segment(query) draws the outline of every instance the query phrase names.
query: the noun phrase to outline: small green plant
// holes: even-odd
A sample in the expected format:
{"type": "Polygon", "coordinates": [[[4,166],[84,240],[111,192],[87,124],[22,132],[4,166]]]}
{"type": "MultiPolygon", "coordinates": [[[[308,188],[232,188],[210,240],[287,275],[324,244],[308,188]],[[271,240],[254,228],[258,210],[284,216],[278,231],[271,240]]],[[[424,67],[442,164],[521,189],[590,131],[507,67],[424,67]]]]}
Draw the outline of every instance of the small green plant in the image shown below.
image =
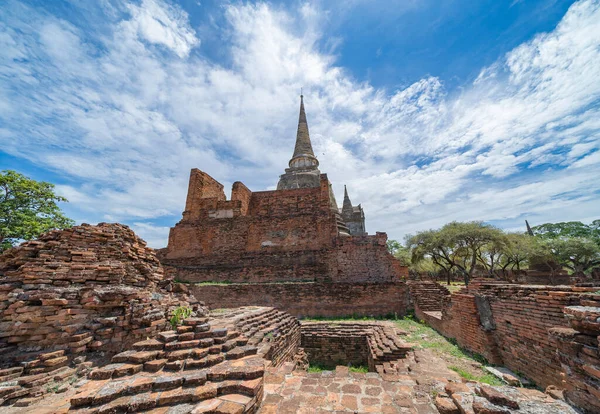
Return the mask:
{"type": "Polygon", "coordinates": [[[331,369],[321,364],[315,363],[310,363],[308,368],[307,372],[312,373],[317,373],[325,371],[330,371],[331,369]]]}
{"type": "Polygon", "coordinates": [[[473,374],[459,367],[455,366],[449,366],[448,368],[456,372],[463,378],[470,381],[475,381],[495,386],[504,385],[504,383],[493,375],[489,373],[486,373],[480,376],[473,375],[473,374]]]}
{"type": "MultiPolygon", "coordinates": [[[[334,371],[336,366],[341,365],[347,365],[340,361],[338,363],[334,363],[330,365],[327,365],[319,363],[310,363],[307,371],[313,373],[317,373],[325,371],[334,371]]],[[[368,366],[358,365],[348,365],[349,372],[362,373],[368,373],[369,371],[368,366]]]]}
{"type": "Polygon", "coordinates": [[[191,316],[192,312],[191,308],[185,307],[180,306],[173,311],[173,314],[170,320],[170,324],[171,324],[173,330],[175,330],[180,323],[185,319],[191,316]]]}
{"type": "Polygon", "coordinates": [[[349,366],[349,370],[350,372],[363,373],[368,373],[369,371],[368,367],[360,365],[355,366],[351,365],[349,366]]]}

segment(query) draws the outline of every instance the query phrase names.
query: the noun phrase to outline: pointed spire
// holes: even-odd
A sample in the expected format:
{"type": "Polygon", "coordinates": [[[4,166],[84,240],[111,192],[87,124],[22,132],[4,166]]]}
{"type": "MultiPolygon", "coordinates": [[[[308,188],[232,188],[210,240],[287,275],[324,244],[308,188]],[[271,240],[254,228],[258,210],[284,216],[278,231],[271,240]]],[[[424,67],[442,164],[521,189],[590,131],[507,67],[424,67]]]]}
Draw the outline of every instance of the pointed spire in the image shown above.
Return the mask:
{"type": "Polygon", "coordinates": [[[353,210],[353,207],[350,199],[349,198],[347,190],[346,185],[344,185],[344,198],[342,210],[344,212],[350,212],[350,214],[353,210]]]}
{"type": "Polygon", "coordinates": [[[525,220],[527,230],[527,234],[531,236],[534,236],[534,234],[527,220],[525,220]]]}
{"type": "MultiPolygon", "coordinates": [[[[310,139],[309,132],[303,100],[303,95],[301,95],[301,100],[299,117],[296,141],[293,155],[292,159],[300,157],[307,157],[312,158],[316,160],[312,147],[310,139]]],[[[290,167],[292,162],[290,161],[290,167]]]]}
{"type": "Polygon", "coordinates": [[[321,174],[318,168],[319,162],[314,154],[310,140],[303,99],[303,95],[301,95],[300,111],[295,148],[293,155],[289,162],[289,168],[285,169],[285,174],[281,175],[277,187],[278,190],[283,190],[301,188],[312,188],[321,186],[321,174]]]}

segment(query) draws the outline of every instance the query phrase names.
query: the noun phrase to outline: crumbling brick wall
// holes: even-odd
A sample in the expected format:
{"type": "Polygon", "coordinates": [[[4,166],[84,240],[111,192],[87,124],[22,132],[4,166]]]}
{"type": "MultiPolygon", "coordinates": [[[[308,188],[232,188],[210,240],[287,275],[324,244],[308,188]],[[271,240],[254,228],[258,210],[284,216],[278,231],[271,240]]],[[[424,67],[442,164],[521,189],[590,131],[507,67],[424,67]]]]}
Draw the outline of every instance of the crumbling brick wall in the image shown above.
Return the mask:
{"type": "Polygon", "coordinates": [[[339,236],[337,209],[332,207],[327,176],[322,174],[320,187],[289,190],[252,192],[239,182],[233,184],[231,201],[226,201],[222,195],[222,186],[204,172],[192,170],[188,200],[182,219],[170,232],[168,249],[161,259],[178,281],[189,282],[224,281],[243,283],[261,283],[279,281],[308,281],[353,283],[398,281],[407,275],[407,268],[389,254],[386,247],[387,234],[381,232],[373,236],[339,236]]]}
{"type": "Polygon", "coordinates": [[[564,312],[569,324],[570,328],[558,327],[550,329],[549,334],[552,343],[556,345],[556,355],[562,366],[565,380],[562,385],[566,387],[564,395],[566,399],[580,408],[586,413],[600,413],[600,295],[592,294],[582,300],[582,306],[565,307],[564,312]]]}
{"type": "MultiPolygon", "coordinates": [[[[84,225],[65,230],[49,232],[38,239],[9,250],[0,256],[0,346],[3,350],[0,362],[5,363],[20,352],[47,349],[62,349],[74,354],[88,350],[117,351],[164,328],[168,312],[179,305],[197,305],[195,298],[182,294],[172,294],[170,282],[164,279],[163,269],[153,251],[125,225],[101,223],[97,226],[84,225]]],[[[179,291],[187,288],[177,285],[179,291]]]]}
{"type": "Polygon", "coordinates": [[[446,302],[446,306],[442,309],[442,321],[441,325],[442,331],[445,335],[456,339],[459,345],[483,356],[492,363],[497,364],[501,364],[502,360],[498,353],[497,345],[491,331],[482,326],[480,317],[474,295],[457,293],[451,296],[451,302],[446,302]]]}
{"type": "Polygon", "coordinates": [[[445,299],[440,319],[424,312],[421,316],[438,331],[448,337],[455,338],[460,346],[482,355],[493,363],[504,365],[513,370],[521,373],[542,387],[553,385],[560,386],[562,381],[562,367],[556,356],[556,346],[548,336],[548,331],[554,327],[569,327],[563,313],[565,307],[579,305],[581,300],[598,288],[567,286],[514,285],[508,284],[489,283],[474,281],[468,289],[454,294],[445,299]]]}
{"type": "Polygon", "coordinates": [[[395,361],[405,358],[407,353],[413,345],[405,342],[399,338],[399,333],[391,322],[339,322],[303,322],[301,329],[302,334],[301,345],[307,354],[310,364],[320,364],[330,367],[341,365],[367,366],[371,372],[380,372],[386,362],[395,361]]]}
{"type": "Polygon", "coordinates": [[[489,291],[485,290],[481,293],[492,294],[491,305],[496,327],[494,334],[499,351],[505,364],[515,371],[521,372],[543,387],[550,385],[557,385],[562,371],[560,365],[555,356],[555,347],[548,338],[548,330],[553,327],[568,325],[563,313],[563,307],[579,304],[580,294],[569,287],[563,287],[558,290],[548,287],[537,288],[517,285],[504,288],[493,288],[489,291]]]}

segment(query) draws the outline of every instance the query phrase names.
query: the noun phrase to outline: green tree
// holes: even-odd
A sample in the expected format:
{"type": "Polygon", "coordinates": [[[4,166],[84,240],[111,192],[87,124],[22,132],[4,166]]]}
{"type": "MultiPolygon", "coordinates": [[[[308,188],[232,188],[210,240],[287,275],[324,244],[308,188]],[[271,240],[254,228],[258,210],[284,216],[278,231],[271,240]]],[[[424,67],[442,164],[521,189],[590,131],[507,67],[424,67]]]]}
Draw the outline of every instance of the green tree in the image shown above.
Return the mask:
{"type": "Polygon", "coordinates": [[[395,253],[399,250],[403,248],[402,244],[396,240],[392,239],[388,239],[386,243],[387,248],[390,253],[390,254],[395,255],[395,253]]]}
{"type": "Polygon", "coordinates": [[[499,232],[496,237],[493,237],[492,240],[485,244],[479,249],[477,251],[477,259],[480,265],[487,271],[490,276],[495,276],[494,271],[501,266],[501,264],[505,259],[508,242],[507,236],[499,232]]]}
{"type": "Polygon", "coordinates": [[[411,248],[413,264],[428,257],[438,266],[444,270],[448,276],[448,283],[450,283],[450,272],[456,268],[463,274],[466,285],[470,281],[476,268],[478,260],[482,260],[484,249],[495,243],[500,243],[503,236],[502,230],[475,220],[474,222],[450,222],[438,230],[430,230],[421,232],[407,238],[407,245],[411,248]]]}
{"type": "Polygon", "coordinates": [[[395,258],[399,260],[403,266],[410,266],[411,264],[411,254],[410,249],[407,248],[401,245],[399,249],[396,250],[394,254],[393,254],[395,258]]]}
{"type": "Polygon", "coordinates": [[[47,231],[53,229],[69,227],[75,224],[72,220],[64,216],[57,204],[59,202],[68,202],[65,198],[54,194],[54,185],[46,182],[38,182],[12,170],[5,170],[0,173],[0,252],[20,241],[32,239],[47,231]]]}
{"type": "Polygon", "coordinates": [[[506,241],[504,248],[504,253],[501,264],[501,267],[504,272],[510,267],[511,270],[520,270],[528,265],[533,257],[543,257],[544,255],[543,247],[538,239],[523,233],[509,233],[505,235],[506,241]]]}
{"type": "Polygon", "coordinates": [[[572,237],[570,238],[554,238],[544,241],[544,245],[548,248],[554,258],[561,266],[565,267],[575,273],[581,274],[594,267],[600,265],[600,247],[593,240],[581,237],[572,237]]]}
{"type": "Polygon", "coordinates": [[[532,231],[536,237],[546,240],[553,239],[583,238],[590,239],[600,246],[600,220],[594,220],[591,224],[587,225],[577,221],[553,223],[547,223],[532,227],[532,231]]]}
{"type": "Polygon", "coordinates": [[[407,246],[411,249],[411,261],[413,265],[418,266],[422,263],[429,260],[437,267],[441,269],[447,276],[447,283],[450,284],[451,280],[451,272],[455,265],[454,255],[455,251],[454,246],[449,246],[446,240],[444,240],[440,230],[429,230],[418,232],[417,234],[407,236],[406,241],[407,246]]]}

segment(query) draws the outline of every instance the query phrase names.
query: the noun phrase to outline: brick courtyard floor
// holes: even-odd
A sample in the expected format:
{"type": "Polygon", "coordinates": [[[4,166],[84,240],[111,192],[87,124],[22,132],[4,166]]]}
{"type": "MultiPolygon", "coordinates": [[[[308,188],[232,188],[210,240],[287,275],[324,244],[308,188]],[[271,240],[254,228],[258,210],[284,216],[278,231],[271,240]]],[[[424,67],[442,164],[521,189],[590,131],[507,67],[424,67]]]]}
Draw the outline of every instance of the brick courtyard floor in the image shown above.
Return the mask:
{"type": "Polygon", "coordinates": [[[258,414],[287,413],[321,413],[338,412],[394,414],[399,413],[417,413],[421,414],[438,413],[432,402],[431,391],[434,387],[441,386],[448,381],[461,381],[456,373],[447,369],[444,363],[430,352],[424,351],[427,356],[422,364],[416,364],[414,353],[408,360],[385,364],[379,368],[379,373],[361,373],[349,372],[347,367],[338,366],[335,371],[325,371],[317,373],[308,373],[301,371],[291,371],[291,367],[285,365],[279,368],[267,370],[265,380],[265,396],[258,414]],[[408,366],[411,362],[420,369],[412,371],[414,375],[409,375],[408,366]],[[414,374],[421,376],[419,382],[414,374]]]}
{"type": "Polygon", "coordinates": [[[513,413],[560,414],[577,414],[574,410],[562,401],[556,400],[538,390],[504,386],[494,388],[498,393],[521,405],[518,411],[492,404],[484,398],[476,394],[477,383],[465,384],[455,372],[448,369],[444,361],[429,350],[416,350],[405,359],[379,366],[377,373],[359,373],[349,372],[347,367],[338,366],[336,370],[313,373],[292,370],[292,364],[285,364],[278,368],[270,368],[266,371],[263,402],[258,414],[285,414],[354,413],[374,413],[393,414],[397,413],[432,414],[443,412],[454,413],[457,408],[452,404],[448,411],[442,409],[450,400],[449,394],[454,394],[453,398],[455,402],[460,403],[460,412],[468,414],[481,413],[508,414],[513,413]],[[439,411],[434,404],[436,397],[441,408],[439,411]]]}

